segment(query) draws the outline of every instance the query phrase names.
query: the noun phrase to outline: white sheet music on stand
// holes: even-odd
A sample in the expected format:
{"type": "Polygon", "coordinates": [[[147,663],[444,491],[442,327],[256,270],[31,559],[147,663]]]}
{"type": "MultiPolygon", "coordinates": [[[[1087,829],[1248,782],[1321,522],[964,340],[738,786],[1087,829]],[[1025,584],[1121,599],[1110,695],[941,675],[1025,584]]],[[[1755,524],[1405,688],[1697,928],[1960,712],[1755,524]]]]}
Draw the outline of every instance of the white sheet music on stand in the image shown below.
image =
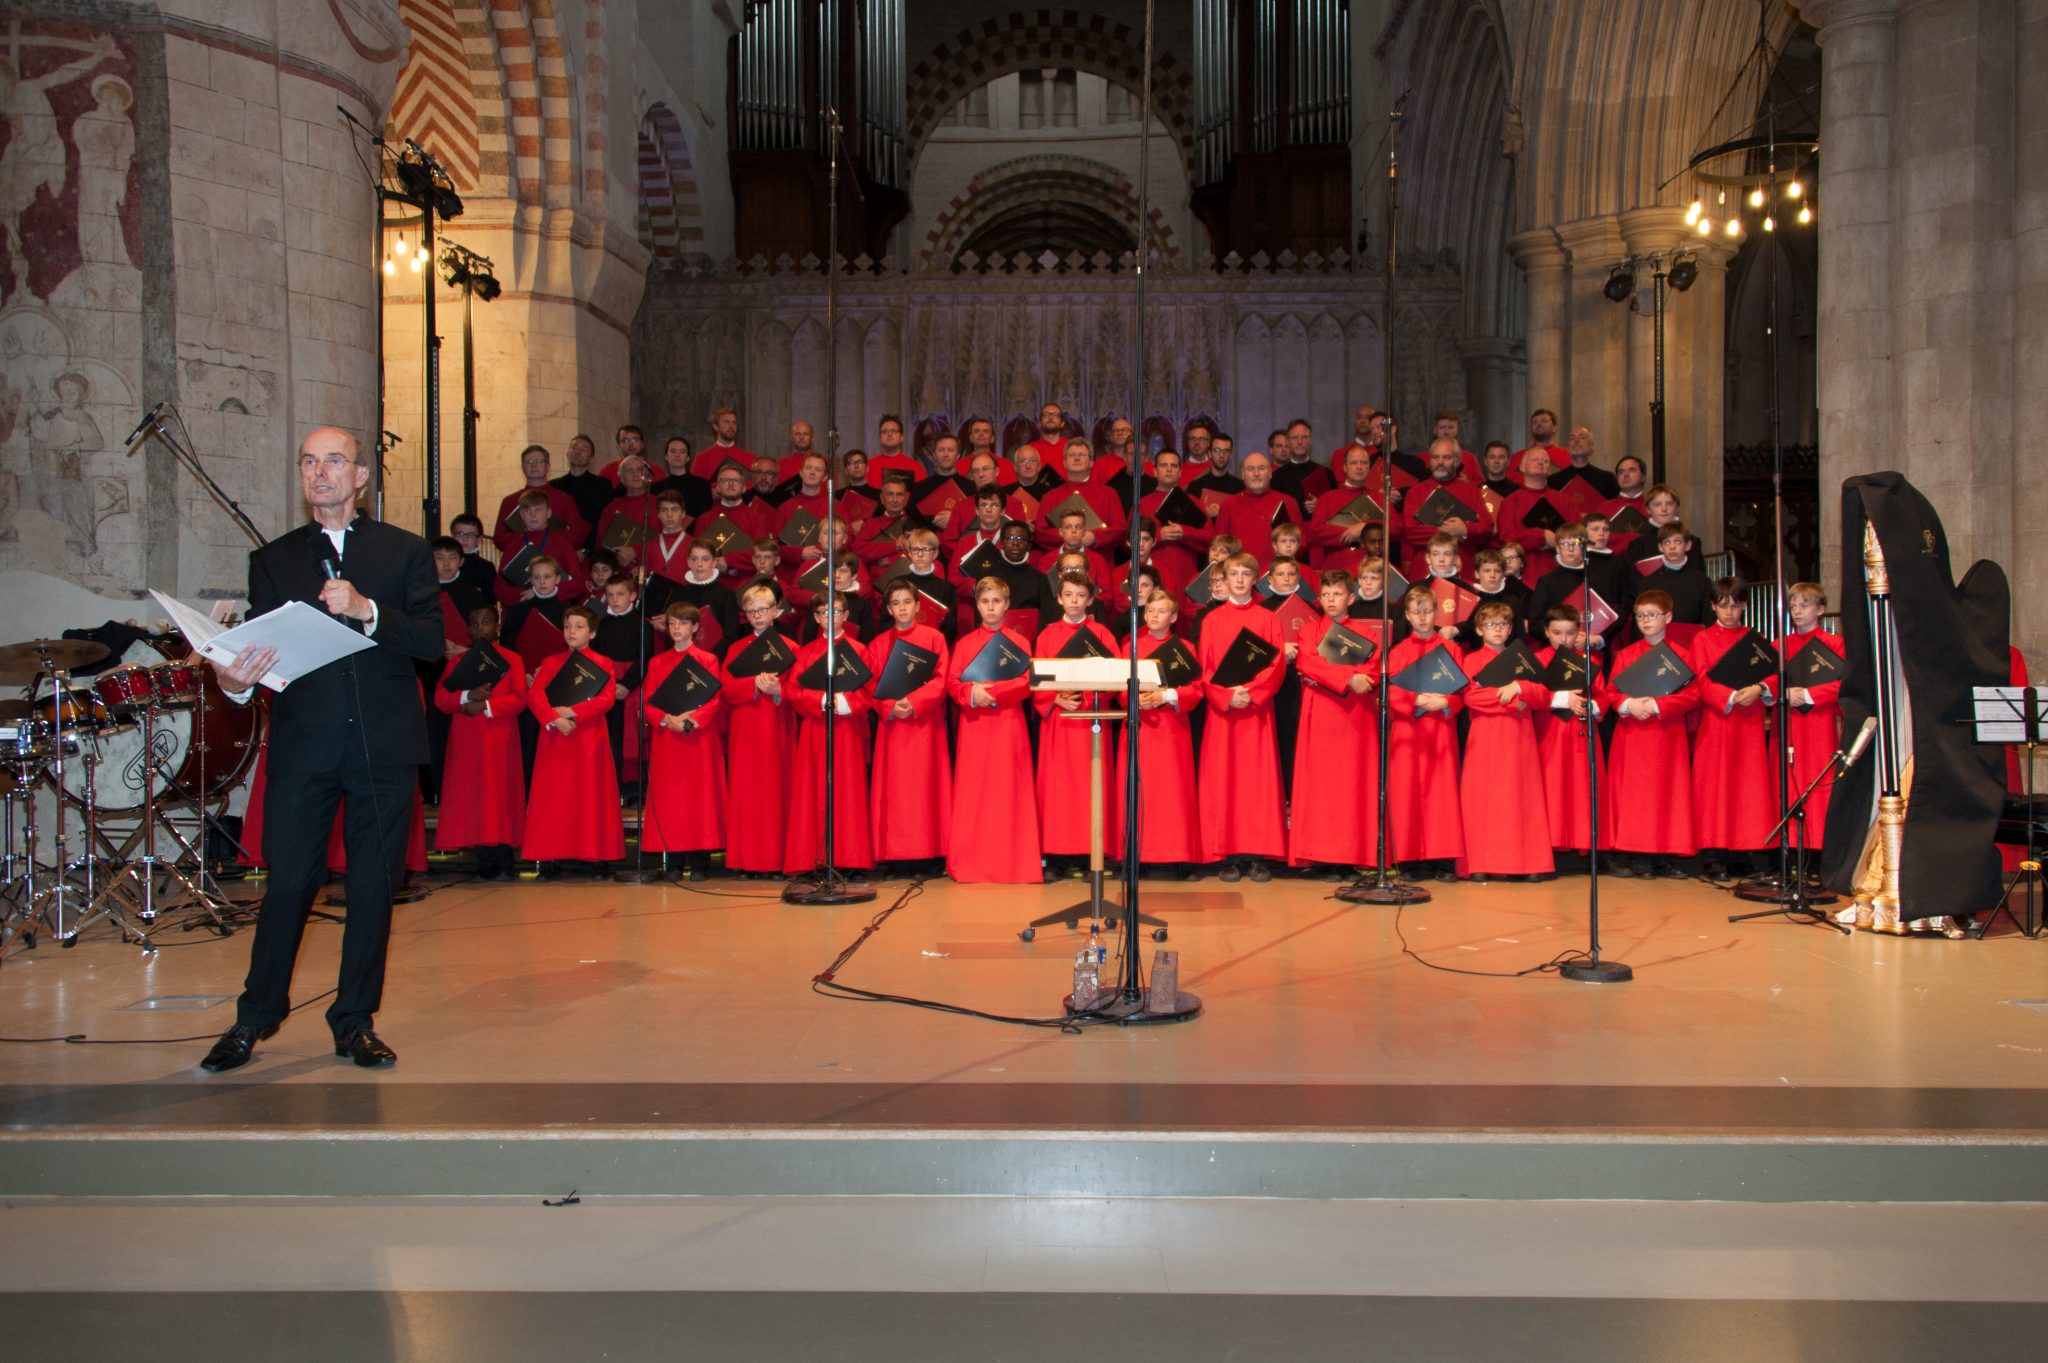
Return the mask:
{"type": "MultiPolygon", "coordinates": [[[[1032,690],[1061,690],[1121,692],[1127,687],[1131,673],[1131,664],[1128,658],[1103,657],[1070,659],[1036,658],[1032,660],[1032,690]]],[[[1160,685],[1159,666],[1157,660],[1148,658],[1138,661],[1138,676],[1141,689],[1157,689],[1160,685]]]]}
{"type": "Polygon", "coordinates": [[[2030,692],[2035,698],[2036,733],[2048,731],[2048,692],[2037,688],[2012,686],[1973,687],[1973,705],[1977,741],[1987,743],[2024,743],[2028,741],[2026,729],[2026,702],[2030,692]]]}
{"type": "Polygon", "coordinates": [[[246,647],[267,645],[277,650],[278,662],[260,681],[267,688],[281,692],[289,683],[343,657],[375,647],[373,641],[344,624],[324,610],[299,601],[290,602],[232,628],[223,628],[205,615],[152,588],[152,593],[200,656],[228,665],[246,647]]]}

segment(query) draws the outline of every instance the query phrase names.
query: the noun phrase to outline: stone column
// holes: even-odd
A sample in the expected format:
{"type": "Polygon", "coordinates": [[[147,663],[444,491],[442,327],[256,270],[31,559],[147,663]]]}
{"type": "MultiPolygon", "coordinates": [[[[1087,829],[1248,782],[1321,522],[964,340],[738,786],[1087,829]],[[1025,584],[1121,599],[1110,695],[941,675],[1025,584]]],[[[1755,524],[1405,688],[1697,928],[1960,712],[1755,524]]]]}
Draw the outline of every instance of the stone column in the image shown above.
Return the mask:
{"type": "Polygon", "coordinates": [[[1466,378],[1466,393],[1474,418],[1473,434],[1481,440],[1512,437],[1503,433],[1519,432],[1524,428],[1526,414],[1519,410],[1514,389],[1519,363],[1515,342],[1500,337],[1473,337],[1460,343],[1459,350],[1466,378]]]}
{"type": "Polygon", "coordinates": [[[1805,0],[1804,16],[1818,27],[1824,62],[1820,138],[1824,150],[1819,177],[1818,390],[1824,585],[1840,591],[1839,484],[1849,474],[1885,465],[1873,455],[1893,447],[1896,391],[1892,354],[1895,335],[1892,303],[1894,190],[1892,160],[1895,65],[1895,0],[1805,0]]]}
{"type": "MultiPolygon", "coordinates": [[[[1566,406],[1565,379],[1566,353],[1565,267],[1568,257],[1553,229],[1540,228],[1513,236],[1506,243],[1511,256],[1522,268],[1526,277],[1527,405],[1558,409],[1566,406]]],[[[1519,440],[1525,432],[1525,413],[1513,413],[1507,439],[1519,440]]]]}
{"type": "MultiPolygon", "coordinates": [[[[1694,322],[1709,310],[1690,290],[1683,293],[1667,288],[1665,338],[1666,477],[1680,492],[1687,520],[1717,530],[1720,524],[1719,450],[1703,448],[1693,374],[1708,349],[1718,373],[1721,316],[1713,312],[1711,336],[1703,336],[1694,322]]],[[[1638,273],[1637,307],[1629,314],[1626,444],[1617,432],[1601,441],[1602,462],[1610,464],[1624,452],[1649,459],[1652,449],[1650,405],[1655,393],[1655,329],[1652,269],[1647,263],[1638,273]]],[[[1629,211],[1619,216],[1625,249],[1631,257],[1661,256],[1667,268],[1675,253],[1692,238],[1680,208],[1654,207],[1629,211]]],[[[1719,533],[1706,533],[1703,539],[1718,548],[1719,533]]]]}
{"type": "Polygon", "coordinates": [[[1566,314],[1568,321],[1566,393],[1560,415],[1562,427],[1588,426],[1608,450],[1625,435],[1631,398],[1628,386],[1627,340],[1628,312],[1602,292],[1613,267],[1627,256],[1617,215],[1602,215],[1560,225],[1556,231],[1571,260],[1566,278],[1566,314]]]}
{"type": "MultiPolygon", "coordinates": [[[[2048,85],[2036,79],[2018,83],[2013,197],[2014,343],[2013,431],[2030,434],[2048,427],[2048,85]]],[[[2030,678],[2048,676],[2048,591],[2039,590],[2044,565],[2048,565],[2048,488],[2039,477],[2022,475],[2014,479],[2011,576],[2022,585],[2015,595],[2013,642],[2027,654],[2030,678]]],[[[2048,11],[2034,4],[2023,9],[2018,24],[2017,60],[2021,71],[2038,71],[2048,56],[2048,11]]],[[[2036,772],[2036,789],[2048,789],[2048,765],[2036,772]]]]}

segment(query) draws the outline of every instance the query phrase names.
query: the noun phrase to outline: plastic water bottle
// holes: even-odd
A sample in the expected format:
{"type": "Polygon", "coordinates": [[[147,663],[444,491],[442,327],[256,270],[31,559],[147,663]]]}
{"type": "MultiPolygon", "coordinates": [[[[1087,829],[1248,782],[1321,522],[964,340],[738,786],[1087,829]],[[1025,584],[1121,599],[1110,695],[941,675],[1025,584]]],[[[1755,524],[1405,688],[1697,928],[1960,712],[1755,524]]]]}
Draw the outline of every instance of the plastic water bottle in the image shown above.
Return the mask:
{"type": "Polygon", "coordinates": [[[1100,963],[1094,946],[1090,945],[1080,949],[1074,964],[1073,985],[1070,1006],[1072,1012],[1086,1012],[1095,1006],[1100,987],[1100,963]]]}
{"type": "Polygon", "coordinates": [[[1099,969],[1106,961],[1106,945],[1102,939],[1100,922],[1091,925],[1088,948],[1097,964],[1099,969]]]}

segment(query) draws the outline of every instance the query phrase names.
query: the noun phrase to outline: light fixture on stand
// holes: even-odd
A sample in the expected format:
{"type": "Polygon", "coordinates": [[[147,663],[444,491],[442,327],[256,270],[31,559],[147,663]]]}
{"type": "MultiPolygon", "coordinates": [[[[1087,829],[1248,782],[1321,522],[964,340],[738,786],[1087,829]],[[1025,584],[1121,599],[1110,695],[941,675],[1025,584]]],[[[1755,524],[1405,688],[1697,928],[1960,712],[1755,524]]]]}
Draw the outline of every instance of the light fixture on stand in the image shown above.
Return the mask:
{"type": "Polygon", "coordinates": [[[441,266],[446,283],[463,291],[463,467],[464,513],[477,515],[477,433],[480,414],[476,407],[475,376],[475,353],[473,331],[475,302],[492,302],[502,291],[489,260],[449,240],[443,246],[441,266]]]}

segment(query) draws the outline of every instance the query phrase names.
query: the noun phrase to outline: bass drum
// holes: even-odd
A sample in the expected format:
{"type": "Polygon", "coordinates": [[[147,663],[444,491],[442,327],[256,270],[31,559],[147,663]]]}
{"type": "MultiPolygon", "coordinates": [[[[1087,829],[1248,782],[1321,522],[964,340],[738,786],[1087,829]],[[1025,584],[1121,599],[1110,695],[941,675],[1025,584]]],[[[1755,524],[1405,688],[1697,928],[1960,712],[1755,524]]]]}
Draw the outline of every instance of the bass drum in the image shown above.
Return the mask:
{"type": "MultiPolygon", "coordinates": [[[[154,743],[159,759],[156,794],[161,799],[172,793],[165,789],[162,773],[168,770],[185,793],[202,793],[211,799],[245,780],[255,756],[256,706],[235,706],[220,689],[210,667],[199,667],[200,702],[194,707],[157,711],[154,722],[154,743]],[[205,791],[198,789],[202,754],[196,739],[203,733],[205,791]]],[[[144,727],[138,714],[122,726],[94,734],[90,741],[98,754],[92,801],[103,815],[138,810],[145,804],[144,727]]],[[[151,637],[138,641],[125,652],[120,663],[148,667],[183,660],[190,653],[181,636],[151,637]]],[[[67,795],[81,803],[86,800],[86,763],[68,758],[63,765],[62,786],[67,795]]]]}

